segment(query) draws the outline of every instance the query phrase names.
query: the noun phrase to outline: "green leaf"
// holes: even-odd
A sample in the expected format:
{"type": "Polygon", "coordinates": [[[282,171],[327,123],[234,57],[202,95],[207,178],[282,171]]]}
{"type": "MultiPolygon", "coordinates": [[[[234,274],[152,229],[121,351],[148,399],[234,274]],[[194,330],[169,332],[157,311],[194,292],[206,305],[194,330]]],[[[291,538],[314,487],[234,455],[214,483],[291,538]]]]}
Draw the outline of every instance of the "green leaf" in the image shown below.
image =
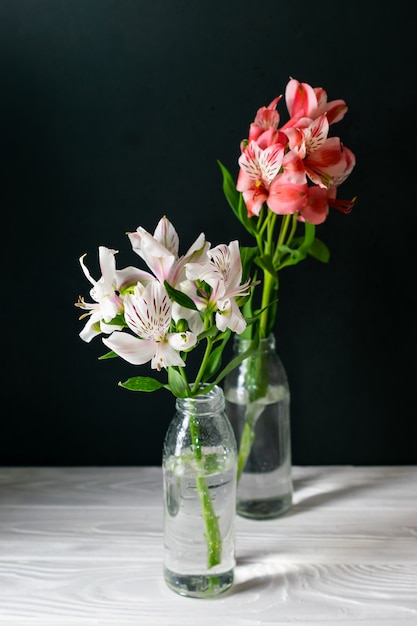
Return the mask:
{"type": "Polygon", "coordinates": [[[218,330],[216,326],[211,326],[206,330],[201,332],[198,336],[198,342],[199,342],[208,337],[214,337],[218,334],[218,330]]]}
{"type": "MultiPolygon", "coordinates": [[[[279,253],[279,257],[280,261],[278,266],[278,270],[279,269],[286,265],[292,265],[297,263],[303,259],[306,255],[303,256],[300,252],[298,247],[292,247],[297,244],[294,239],[290,247],[286,245],[281,245],[277,246],[279,253]]],[[[298,241],[301,243],[304,240],[300,238],[298,241]]]]}
{"type": "Polygon", "coordinates": [[[314,225],[304,221],[305,232],[303,238],[295,238],[291,243],[291,247],[285,246],[283,245],[278,247],[280,254],[279,256],[280,262],[277,269],[281,269],[287,266],[294,265],[305,259],[310,250],[315,238],[315,225],[314,225]],[[294,246],[298,245],[299,241],[301,243],[296,249],[294,246]]]}
{"type": "Polygon", "coordinates": [[[249,279],[250,277],[253,278],[252,273],[253,264],[256,257],[258,253],[257,246],[248,247],[242,246],[240,248],[240,252],[242,267],[242,278],[243,282],[249,279]]]}
{"type": "Polygon", "coordinates": [[[168,375],[168,386],[175,397],[182,398],[189,396],[189,388],[186,382],[179,372],[172,366],[167,367],[168,375]]]}
{"type": "Polygon", "coordinates": [[[235,182],[227,168],[218,160],[218,164],[221,170],[223,177],[223,192],[230,206],[237,217],[247,231],[253,235],[256,231],[253,222],[248,216],[247,208],[241,193],[237,191],[235,182]]]}
{"type": "Polygon", "coordinates": [[[328,263],[330,258],[330,252],[327,246],[323,242],[316,238],[315,238],[313,242],[308,251],[311,256],[317,260],[324,263],[328,263]]]}
{"type": "Polygon", "coordinates": [[[166,386],[156,379],[150,377],[136,376],[137,377],[130,378],[124,382],[119,382],[118,385],[129,390],[133,391],[152,392],[166,386]]]}
{"type": "Polygon", "coordinates": [[[254,220],[248,216],[248,212],[246,204],[240,191],[239,193],[238,216],[241,222],[249,233],[254,236],[256,236],[256,228],[254,224],[254,220]]]}
{"type": "Polygon", "coordinates": [[[171,299],[179,304],[184,307],[189,309],[198,310],[193,300],[186,294],[178,290],[173,287],[165,280],[164,285],[168,294],[171,299]]]}
{"type": "Polygon", "coordinates": [[[207,362],[202,379],[204,383],[209,380],[217,372],[221,365],[223,349],[219,346],[213,350],[207,362]]]}
{"type": "Polygon", "coordinates": [[[106,354],[99,357],[98,360],[104,360],[112,358],[115,358],[119,356],[119,355],[114,352],[115,351],[111,351],[107,353],[106,354]]]}
{"type": "Polygon", "coordinates": [[[221,334],[223,337],[221,342],[211,353],[207,363],[204,370],[203,381],[205,382],[214,376],[220,367],[222,359],[224,348],[229,339],[231,332],[229,328],[228,330],[221,334]]]}
{"type": "Polygon", "coordinates": [[[235,183],[230,173],[226,167],[218,160],[218,164],[221,170],[223,178],[223,191],[226,198],[230,206],[238,218],[240,219],[239,210],[239,193],[236,189],[235,183]]]}
{"type": "Polygon", "coordinates": [[[257,331],[251,341],[250,346],[247,350],[235,356],[222,371],[216,379],[212,385],[213,386],[218,384],[230,372],[237,367],[240,363],[257,350],[259,343],[259,332],[257,331]]]}

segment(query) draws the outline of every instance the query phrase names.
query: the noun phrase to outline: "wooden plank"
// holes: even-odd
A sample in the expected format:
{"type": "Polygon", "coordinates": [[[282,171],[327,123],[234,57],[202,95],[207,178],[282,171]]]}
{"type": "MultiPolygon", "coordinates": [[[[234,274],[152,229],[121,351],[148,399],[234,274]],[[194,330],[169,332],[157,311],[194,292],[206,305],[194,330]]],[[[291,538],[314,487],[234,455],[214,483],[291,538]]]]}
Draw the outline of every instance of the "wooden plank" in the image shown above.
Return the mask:
{"type": "Polygon", "coordinates": [[[293,469],[295,490],[293,510],[278,520],[256,522],[238,517],[236,521],[236,583],[230,592],[214,600],[195,600],[178,596],[167,588],[162,578],[162,485],[160,468],[0,468],[0,626],[46,626],[93,625],[120,626],[137,624],[166,626],[288,624],[326,626],[384,626],[417,625],[417,507],[415,494],[417,467],[370,468],[326,467],[298,468],[293,469]]]}

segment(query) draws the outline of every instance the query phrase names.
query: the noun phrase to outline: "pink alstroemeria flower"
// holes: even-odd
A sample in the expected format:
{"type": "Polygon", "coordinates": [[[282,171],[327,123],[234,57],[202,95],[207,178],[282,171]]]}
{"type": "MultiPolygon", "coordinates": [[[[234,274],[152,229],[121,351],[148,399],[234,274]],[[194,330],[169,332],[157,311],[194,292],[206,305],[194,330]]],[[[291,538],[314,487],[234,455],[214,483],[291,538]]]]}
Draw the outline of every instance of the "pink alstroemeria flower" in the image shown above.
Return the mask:
{"type": "Polygon", "coordinates": [[[119,314],[123,312],[124,307],[121,292],[128,287],[134,285],[138,280],[147,281],[155,279],[152,275],[134,267],[128,267],[122,270],[116,270],[115,257],[118,251],[100,245],[99,250],[99,264],[102,274],[101,278],[97,281],[93,278],[84,263],[85,254],[80,257],[80,264],[85,275],[93,286],[89,293],[95,303],[86,303],[81,296],[75,306],[88,311],[79,318],[89,317],[85,326],[79,334],[84,341],[89,342],[96,336],[102,333],[110,333],[122,326],[109,323],[119,314]]]}
{"type": "Polygon", "coordinates": [[[308,191],[307,179],[305,170],[302,159],[296,154],[292,152],[287,152],[283,160],[282,167],[282,171],[271,184],[267,205],[270,210],[279,215],[284,215],[293,214],[301,211],[302,207],[306,204],[308,197],[307,195],[308,191]]]}
{"type": "Polygon", "coordinates": [[[303,164],[307,175],[314,184],[324,188],[329,188],[334,186],[338,186],[347,178],[354,168],[356,161],[355,156],[346,146],[345,148],[338,137],[333,137],[326,140],[322,145],[303,160],[303,164]]]}
{"type": "Polygon", "coordinates": [[[163,285],[154,279],[144,287],[139,284],[135,287],[133,294],[126,294],[124,301],[124,312],[126,323],[135,336],[126,332],[115,331],[108,337],[102,339],[103,343],[121,357],[133,365],[140,365],[151,360],[151,367],[159,371],[163,368],[171,366],[185,366],[185,362],[181,359],[180,352],[191,348],[197,343],[197,337],[190,331],[169,333],[171,318],[172,303],[163,285]]]}
{"type": "Polygon", "coordinates": [[[335,137],[328,138],[329,124],[326,115],[322,115],[311,122],[308,127],[301,129],[291,128],[286,131],[289,141],[289,149],[302,159],[302,164],[306,175],[314,184],[328,188],[339,185],[346,179],[351,172],[355,164],[355,158],[352,152],[343,146],[339,138],[335,137]]]}
{"type": "Polygon", "coordinates": [[[326,115],[322,115],[314,120],[309,120],[308,126],[302,127],[297,127],[287,128],[285,133],[288,138],[288,148],[302,159],[303,159],[323,145],[328,138],[329,124],[326,115]]]}
{"type": "Polygon", "coordinates": [[[254,120],[251,124],[249,131],[248,142],[253,140],[257,142],[259,138],[266,130],[271,129],[276,130],[278,127],[280,119],[280,115],[276,109],[278,104],[282,97],[283,96],[277,96],[267,107],[263,106],[258,110],[254,120]]]}
{"type": "MultiPolygon", "coordinates": [[[[290,117],[295,121],[301,116],[309,118],[313,120],[325,113],[326,113],[329,124],[335,123],[341,120],[344,116],[348,109],[345,101],[340,99],[328,102],[326,92],[322,87],[314,88],[306,83],[301,83],[295,79],[290,79],[286,86],[285,95],[286,104],[290,117]]],[[[294,125],[290,118],[289,125],[294,125]]]]}
{"type": "Polygon", "coordinates": [[[350,213],[355,203],[355,199],[349,200],[336,199],[337,190],[336,186],[327,189],[316,186],[308,187],[307,202],[302,206],[299,217],[299,221],[306,221],[312,224],[317,225],[323,223],[327,218],[329,211],[329,207],[334,208],[346,214],[350,213]]]}
{"type": "Polygon", "coordinates": [[[268,201],[270,187],[272,182],[276,177],[281,169],[285,148],[285,144],[281,143],[275,143],[263,149],[254,141],[251,141],[239,158],[240,169],[236,186],[237,191],[241,191],[247,207],[249,216],[258,215],[264,203],[268,201]]]}

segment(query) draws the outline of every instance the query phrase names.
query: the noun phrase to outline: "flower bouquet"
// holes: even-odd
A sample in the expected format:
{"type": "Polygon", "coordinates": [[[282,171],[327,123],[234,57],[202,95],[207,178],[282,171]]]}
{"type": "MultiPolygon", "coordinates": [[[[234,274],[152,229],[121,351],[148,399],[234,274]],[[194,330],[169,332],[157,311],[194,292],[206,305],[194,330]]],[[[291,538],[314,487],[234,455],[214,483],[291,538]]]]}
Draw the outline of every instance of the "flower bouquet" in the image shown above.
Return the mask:
{"type": "Polygon", "coordinates": [[[87,343],[100,334],[104,345],[111,351],[99,358],[106,359],[119,356],[133,365],[150,364],[151,369],[165,374],[164,379],[154,376],[136,376],[118,384],[129,390],[149,392],[164,388],[171,392],[176,399],[177,408],[185,413],[180,425],[172,429],[177,439],[173,446],[166,440],[165,448],[173,451],[166,463],[166,483],[165,487],[166,521],[165,554],[170,566],[166,568],[166,579],[170,587],[186,595],[215,595],[231,585],[231,565],[234,555],[232,548],[236,489],[236,443],[230,424],[224,414],[224,398],[219,383],[247,354],[240,355],[222,369],[222,353],[232,333],[241,333],[255,320],[244,318],[241,309],[250,296],[253,285],[249,278],[243,283],[240,250],[237,240],[211,248],[202,232],[184,256],[179,256],[179,237],[171,222],[163,216],[152,235],[142,227],[128,234],[133,250],[147,264],[148,270],[130,266],[118,271],[115,260],[117,250],[99,246],[99,264],[103,275],[97,280],[93,279],[84,262],[85,254],[80,259],[82,270],[92,285],[89,303],[81,296],[75,305],[84,311],[80,319],[88,319],[79,336],[87,343]],[[188,380],[186,364],[189,353],[201,347],[199,365],[192,381],[188,380]],[[210,431],[200,414],[206,415],[212,399],[215,403],[213,426],[210,431]],[[210,481],[215,475],[221,483],[227,472],[229,487],[218,493],[210,481]],[[201,508],[188,511],[188,520],[181,524],[181,513],[195,497],[201,508]],[[229,544],[227,565],[223,565],[222,544],[224,536],[229,544]],[[172,562],[180,569],[190,556],[201,560],[193,561],[182,571],[172,571],[172,562]],[[212,430],[217,431],[217,441],[213,443],[212,430]],[[232,457],[222,469],[226,456],[232,457]],[[224,508],[218,512],[219,502],[223,502],[224,508]],[[215,491],[217,495],[216,503],[211,496],[215,491]],[[185,450],[184,439],[190,440],[185,450]],[[223,492],[232,495],[220,497],[223,492]],[[183,558],[174,555],[176,550],[183,558]]]}
{"type": "MultiPolygon", "coordinates": [[[[344,118],[347,108],[344,100],[328,101],[324,88],[315,88],[291,78],[286,87],[284,95],[289,118],[282,124],[277,107],[283,96],[278,96],[267,106],[261,107],[250,125],[247,138],[240,143],[239,170],[236,182],[228,169],[220,162],[225,197],[237,218],[254,241],[254,245],[242,249],[244,276],[261,277],[261,290],[253,292],[244,307],[244,313],[250,317],[258,316],[258,323],[246,328],[240,339],[250,340],[257,331],[262,345],[273,334],[276,321],[280,273],[283,269],[299,263],[309,256],[326,263],[330,257],[328,247],[315,236],[315,227],[326,220],[331,207],[346,214],[352,210],[355,200],[344,200],[337,198],[338,189],[355,167],[355,156],[342,142],[340,137],[329,137],[330,127],[344,118]]],[[[264,463],[264,448],[260,446],[259,459],[255,458],[256,427],[264,412],[264,407],[270,404],[267,398],[271,388],[268,372],[267,350],[260,350],[241,365],[241,371],[232,373],[226,380],[226,386],[233,386],[230,377],[240,378],[240,390],[235,390],[234,402],[244,406],[242,424],[235,427],[239,444],[238,475],[241,480],[245,468],[255,474],[264,463]]],[[[245,497],[248,501],[262,500],[262,485],[266,483],[264,473],[245,497]]],[[[257,517],[275,516],[264,502],[266,512],[253,515],[257,517]]],[[[274,396],[285,395],[285,380],[274,396]]],[[[278,507],[274,511],[278,514],[284,511],[278,507]]]]}

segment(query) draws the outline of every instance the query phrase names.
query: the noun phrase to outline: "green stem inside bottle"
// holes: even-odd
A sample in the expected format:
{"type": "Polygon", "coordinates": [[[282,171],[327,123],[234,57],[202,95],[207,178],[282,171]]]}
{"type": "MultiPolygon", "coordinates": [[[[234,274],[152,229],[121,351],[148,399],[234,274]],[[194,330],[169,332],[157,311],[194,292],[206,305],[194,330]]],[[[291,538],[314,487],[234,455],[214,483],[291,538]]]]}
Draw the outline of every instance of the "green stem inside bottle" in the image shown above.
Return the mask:
{"type": "Polygon", "coordinates": [[[261,400],[266,396],[268,389],[268,353],[260,348],[260,349],[246,360],[245,377],[245,388],[248,393],[248,400],[245,411],[244,420],[244,426],[239,444],[237,478],[239,480],[245,466],[250,453],[255,436],[255,427],[257,421],[264,409],[264,404],[261,400]]]}
{"type": "Polygon", "coordinates": [[[189,425],[194,454],[199,470],[199,474],[196,479],[196,485],[201,505],[205,529],[205,535],[207,543],[207,560],[208,568],[211,568],[221,563],[222,553],[222,540],[219,525],[218,515],[216,516],[204,473],[204,460],[201,449],[200,438],[200,431],[198,421],[195,416],[191,415],[189,425]]]}

